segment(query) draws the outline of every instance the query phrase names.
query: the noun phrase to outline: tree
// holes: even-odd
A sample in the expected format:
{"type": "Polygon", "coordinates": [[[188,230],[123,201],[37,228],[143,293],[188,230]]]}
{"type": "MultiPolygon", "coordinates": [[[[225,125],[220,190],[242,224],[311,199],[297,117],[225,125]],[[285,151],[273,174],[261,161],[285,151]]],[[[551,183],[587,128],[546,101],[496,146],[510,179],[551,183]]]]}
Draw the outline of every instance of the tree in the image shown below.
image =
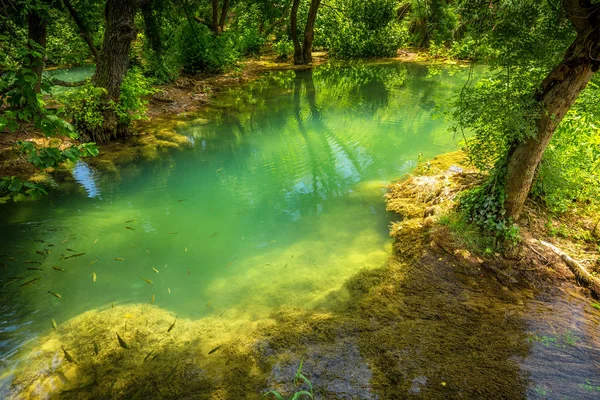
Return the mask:
{"type": "Polygon", "coordinates": [[[577,36],[566,52],[561,62],[553,68],[543,81],[538,91],[535,95],[535,100],[542,104],[543,110],[536,122],[537,134],[517,143],[513,143],[508,156],[505,206],[508,217],[517,220],[521,214],[525,200],[529,194],[539,164],[557,126],[591,79],[593,75],[600,67],[600,4],[593,3],[589,0],[563,0],[563,6],[568,18],[577,32],[577,36]]]}
{"type": "Polygon", "coordinates": [[[129,59],[131,48],[131,42],[136,38],[136,31],[134,23],[134,18],[137,12],[148,0],[107,0],[105,11],[106,24],[101,55],[92,81],[95,86],[107,89],[103,101],[107,105],[102,112],[104,120],[101,129],[92,131],[93,139],[97,141],[105,141],[129,134],[126,126],[120,122],[114,107],[107,106],[112,102],[118,104],[121,91],[121,84],[129,66],[129,59]]]}
{"type": "Polygon", "coordinates": [[[304,32],[303,44],[301,45],[298,35],[297,16],[300,0],[294,0],[292,6],[290,20],[292,41],[294,46],[294,64],[312,64],[312,49],[314,37],[314,28],[318,10],[322,0],[311,0],[309,8],[307,20],[304,32]]]}

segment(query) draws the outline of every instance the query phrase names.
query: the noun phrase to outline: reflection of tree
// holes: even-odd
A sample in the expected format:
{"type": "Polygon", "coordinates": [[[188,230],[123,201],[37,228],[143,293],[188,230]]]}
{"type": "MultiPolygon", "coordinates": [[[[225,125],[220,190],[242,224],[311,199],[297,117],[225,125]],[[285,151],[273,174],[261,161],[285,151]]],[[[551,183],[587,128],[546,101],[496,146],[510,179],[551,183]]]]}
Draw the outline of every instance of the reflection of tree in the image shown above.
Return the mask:
{"type": "Polygon", "coordinates": [[[432,122],[430,108],[444,100],[460,85],[459,79],[449,79],[446,73],[429,76],[426,67],[400,64],[369,65],[364,63],[347,63],[343,66],[327,65],[309,71],[281,71],[222,95],[207,117],[212,122],[195,131],[202,137],[204,159],[215,160],[214,170],[224,167],[217,177],[221,188],[248,208],[262,207],[291,213],[314,212],[318,203],[325,207],[325,200],[347,193],[355,183],[365,176],[374,177],[378,171],[390,169],[389,157],[385,154],[391,146],[397,148],[406,141],[411,141],[405,148],[410,149],[417,143],[430,143],[435,135],[445,129],[442,122],[432,122]],[[252,190],[253,184],[262,190],[252,190]]]}

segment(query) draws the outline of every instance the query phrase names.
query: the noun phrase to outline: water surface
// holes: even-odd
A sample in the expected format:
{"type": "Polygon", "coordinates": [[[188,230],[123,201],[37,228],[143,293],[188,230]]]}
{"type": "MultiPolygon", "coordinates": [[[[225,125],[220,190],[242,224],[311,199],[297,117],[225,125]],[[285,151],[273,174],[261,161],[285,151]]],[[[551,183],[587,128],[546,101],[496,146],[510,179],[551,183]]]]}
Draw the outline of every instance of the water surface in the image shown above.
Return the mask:
{"type": "Polygon", "coordinates": [[[279,307],[322,308],[350,276],[361,270],[384,266],[392,250],[387,228],[392,217],[385,212],[382,186],[410,171],[418,160],[456,149],[460,140],[450,134],[440,112],[469,76],[468,68],[436,69],[414,64],[391,63],[380,65],[353,64],[341,66],[329,64],[310,71],[274,72],[255,82],[217,96],[214,104],[203,114],[177,129],[189,137],[191,148],[154,161],[139,161],[114,175],[95,171],[82,162],[72,172],[77,191],[58,191],[41,200],[8,205],[1,207],[2,299],[0,306],[0,365],[5,385],[10,384],[12,372],[38,337],[51,330],[51,318],[60,324],[86,311],[126,304],[155,304],[183,318],[195,319],[212,316],[249,321],[260,320],[279,307]],[[41,279],[28,286],[19,286],[35,278],[41,279]],[[60,294],[60,300],[48,291],[60,294]]]}

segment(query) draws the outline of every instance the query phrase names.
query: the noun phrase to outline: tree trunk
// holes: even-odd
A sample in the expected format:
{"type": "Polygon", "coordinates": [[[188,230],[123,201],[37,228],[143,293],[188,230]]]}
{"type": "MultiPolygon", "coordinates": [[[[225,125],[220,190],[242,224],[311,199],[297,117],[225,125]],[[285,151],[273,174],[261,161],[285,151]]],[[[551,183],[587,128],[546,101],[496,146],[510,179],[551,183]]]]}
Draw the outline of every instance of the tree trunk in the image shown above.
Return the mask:
{"type": "Polygon", "coordinates": [[[98,63],[99,59],[99,53],[95,45],[87,27],[83,22],[69,0],[62,0],[69,13],[76,24],[79,30],[81,35],[88,46],[94,57],[95,62],[98,63]]]}
{"type": "Polygon", "coordinates": [[[304,36],[303,57],[303,64],[312,64],[312,48],[314,36],[314,26],[316,19],[319,6],[320,6],[321,0],[311,0],[304,36]]]}
{"type": "MultiPolygon", "coordinates": [[[[107,89],[106,102],[113,101],[118,103],[120,94],[121,84],[128,68],[131,43],[136,38],[136,32],[134,24],[134,18],[138,9],[144,2],[140,0],[107,0],[105,12],[106,24],[101,56],[97,65],[96,72],[92,80],[95,86],[107,89]]],[[[127,127],[119,123],[119,119],[112,107],[105,107],[103,112],[104,120],[101,131],[92,132],[92,139],[100,142],[128,134],[127,127]]]]}
{"type": "Polygon", "coordinates": [[[522,211],[524,203],[530,191],[537,168],[557,126],[600,66],[600,18],[589,12],[585,6],[586,0],[565,1],[565,6],[571,19],[578,32],[578,36],[567,51],[563,59],[548,75],[542,83],[536,98],[543,106],[543,112],[537,121],[537,135],[514,145],[509,154],[507,173],[506,190],[507,198],[505,204],[508,217],[516,221],[519,217],[522,211]],[[588,19],[587,14],[594,16],[593,20],[588,19]]]}
{"type": "MultiPolygon", "coordinates": [[[[28,39],[36,43],[44,50],[46,49],[47,29],[47,20],[33,10],[28,13],[28,39]]],[[[43,53],[41,57],[36,57],[30,56],[30,62],[31,68],[38,78],[34,86],[35,93],[41,93],[41,80],[44,67],[44,56],[43,53]]],[[[32,46],[28,44],[28,48],[35,50],[32,46]]]]}
{"type": "Polygon", "coordinates": [[[297,16],[300,0],[293,0],[290,19],[290,25],[291,35],[294,47],[294,64],[304,64],[303,59],[303,53],[301,45],[298,37],[297,16]]]}
{"type": "Polygon", "coordinates": [[[225,27],[225,24],[229,6],[229,0],[223,0],[223,4],[222,8],[221,15],[219,22],[219,32],[223,32],[225,27]]]}
{"type": "Polygon", "coordinates": [[[219,27],[218,4],[218,0],[212,0],[212,28],[214,32],[218,34],[219,32],[219,27]]]}

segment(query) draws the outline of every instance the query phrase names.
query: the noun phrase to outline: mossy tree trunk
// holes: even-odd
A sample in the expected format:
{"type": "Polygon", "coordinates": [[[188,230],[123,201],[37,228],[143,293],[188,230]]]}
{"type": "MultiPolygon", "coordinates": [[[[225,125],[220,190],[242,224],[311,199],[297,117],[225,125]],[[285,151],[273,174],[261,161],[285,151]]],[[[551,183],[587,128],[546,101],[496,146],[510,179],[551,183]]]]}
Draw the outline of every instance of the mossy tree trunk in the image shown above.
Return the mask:
{"type": "Polygon", "coordinates": [[[106,89],[107,93],[104,100],[106,104],[102,112],[104,119],[102,129],[91,132],[92,140],[102,142],[128,135],[128,127],[121,124],[113,107],[107,106],[111,101],[117,103],[119,100],[121,85],[128,68],[131,45],[136,36],[136,30],[134,24],[134,18],[137,11],[148,0],[107,0],[105,11],[105,17],[106,23],[101,56],[97,65],[96,72],[92,80],[94,85],[106,89]]]}
{"type": "Polygon", "coordinates": [[[301,45],[298,37],[297,16],[300,0],[293,0],[292,9],[291,7],[290,23],[291,35],[293,43],[294,49],[294,64],[303,64],[303,54],[301,45]]]}
{"type": "Polygon", "coordinates": [[[589,0],[564,0],[563,4],[568,16],[578,33],[576,38],[565,54],[563,60],[545,77],[535,98],[543,105],[543,112],[537,121],[537,131],[536,135],[514,145],[509,153],[507,172],[506,190],[507,198],[505,205],[508,217],[517,220],[521,214],[525,200],[530,192],[537,168],[557,126],[596,72],[600,67],[600,12],[591,12],[594,8],[589,0]]]}

